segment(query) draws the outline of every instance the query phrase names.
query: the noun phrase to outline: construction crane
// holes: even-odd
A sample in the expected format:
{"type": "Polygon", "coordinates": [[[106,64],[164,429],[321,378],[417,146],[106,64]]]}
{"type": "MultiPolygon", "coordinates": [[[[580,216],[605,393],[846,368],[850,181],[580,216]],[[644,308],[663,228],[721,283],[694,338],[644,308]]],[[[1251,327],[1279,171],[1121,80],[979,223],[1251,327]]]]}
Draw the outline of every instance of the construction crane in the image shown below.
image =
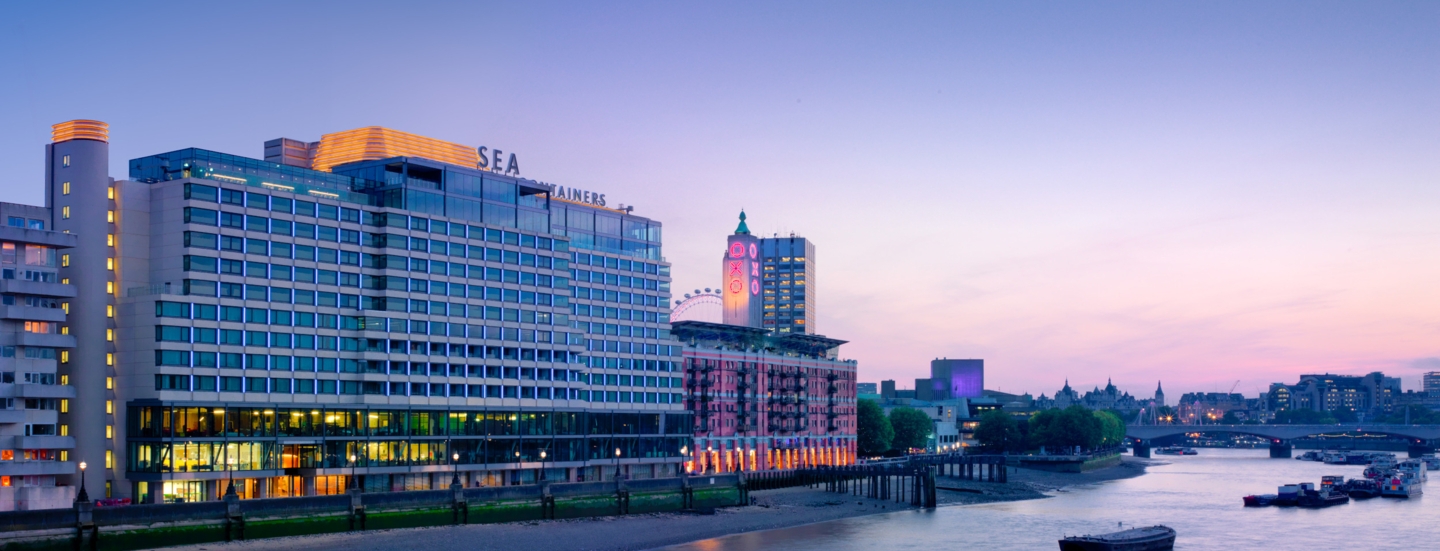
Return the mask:
{"type": "Polygon", "coordinates": [[[1233,394],[1236,388],[1237,388],[1241,381],[1237,380],[1232,386],[1233,387],[1229,390],[1228,394],[1233,394]]]}

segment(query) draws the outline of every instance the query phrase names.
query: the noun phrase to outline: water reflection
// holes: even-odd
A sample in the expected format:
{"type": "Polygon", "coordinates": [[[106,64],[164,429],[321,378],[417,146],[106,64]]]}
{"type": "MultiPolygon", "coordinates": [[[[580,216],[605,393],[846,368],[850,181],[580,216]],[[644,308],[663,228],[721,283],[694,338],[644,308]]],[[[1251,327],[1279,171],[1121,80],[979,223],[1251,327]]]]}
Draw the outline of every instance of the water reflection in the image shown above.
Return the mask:
{"type": "Polygon", "coordinates": [[[671,547],[666,551],[747,551],[772,550],[801,551],[982,549],[1009,550],[1056,549],[1056,540],[1066,535],[1114,531],[1118,522],[1127,525],[1167,524],[1179,532],[1176,549],[1302,549],[1306,551],[1369,549],[1440,549],[1440,536],[1431,526],[1440,511],[1440,495],[1402,500],[1377,498],[1319,510],[1288,508],[1243,508],[1241,498],[1251,493],[1273,493],[1281,483],[1316,482],[1324,475],[1362,476],[1363,466],[1325,465],[1320,463],[1268,458],[1268,450],[1201,450],[1198,456],[1163,458],[1170,464],[1152,467],[1145,476],[1077,488],[1048,499],[971,506],[943,507],[932,512],[907,511],[724,537],[671,547]]]}

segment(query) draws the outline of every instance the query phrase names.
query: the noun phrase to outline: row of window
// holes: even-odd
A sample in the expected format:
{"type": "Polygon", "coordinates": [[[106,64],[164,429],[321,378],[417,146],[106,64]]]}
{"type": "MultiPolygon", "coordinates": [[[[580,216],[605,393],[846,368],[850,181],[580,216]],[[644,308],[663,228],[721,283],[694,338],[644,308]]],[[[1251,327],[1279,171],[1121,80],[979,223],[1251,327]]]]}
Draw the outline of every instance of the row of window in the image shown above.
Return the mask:
{"type": "Polygon", "coordinates": [[[319,219],[407,229],[476,240],[549,250],[566,251],[565,242],[537,236],[429,219],[397,213],[376,213],[271,195],[196,184],[185,184],[185,199],[206,201],[280,213],[311,217],[319,219]]]}
{"type": "Polygon", "coordinates": [[[561,387],[504,385],[429,383],[252,377],[156,375],[156,390],[208,392],[231,392],[257,394],[344,395],[368,395],[465,398],[505,398],[559,400],[573,400],[604,403],[648,403],[657,404],[680,403],[682,399],[679,393],[640,391],[608,391],[561,387]]]}
{"type": "MultiPolygon", "coordinates": [[[[351,265],[361,265],[361,253],[295,243],[197,231],[186,231],[184,242],[187,247],[219,250],[323,262],[335,262],[351,265]]],[[[468,249],[470,259],[548,269],[565,270],[570,267],[567,259],[476,246],[470,245],[468,249]]],[[[364,254],[364,267],[415,270],[427,261],[423,259],[414,259],[419,262],[407,262],[404,256],[364,254]]],[[[441,255],[447,254],[446,241],[431,241],[428,245],[419,240],[411,244],[410,249],[431,252],[441,255]]],[[[449,244],[449,256],[467,258],[467,246],[463,244],[449,244]]],[[[454,268],[459,277],[464,277],[464,267],[454,268]]],[[[443,274],[445,263],[437,260],[434,265],[439,266],[443,274]]],[[[427,271],[423,266],[420,271],[427,271]]]]}

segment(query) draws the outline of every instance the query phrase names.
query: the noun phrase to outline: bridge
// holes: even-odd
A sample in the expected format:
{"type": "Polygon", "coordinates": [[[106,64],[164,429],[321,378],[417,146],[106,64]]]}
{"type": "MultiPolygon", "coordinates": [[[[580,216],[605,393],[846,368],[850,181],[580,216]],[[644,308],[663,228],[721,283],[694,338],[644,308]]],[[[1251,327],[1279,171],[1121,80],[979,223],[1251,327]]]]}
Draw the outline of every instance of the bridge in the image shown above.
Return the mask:
{"type": "Polygon", "coordinates": [[[1255,435],[1271,440],[1271,457],[1291,457],[1293,439],[1324,434],[1351,433],[1382,434],[1411,439],[1410,454],[1414,456],[1435,451],[1434,441],[1440,438],[1440,425],[1366,424],[1350,424],[1304,425],[1267,424],[1249,425],[1128,425],[1126,432],[1127,438],[1132,441],[1135,455],[1139,457],[1149,457],[1152,439],[1194,433],[1225,433],[1255,435]]]}

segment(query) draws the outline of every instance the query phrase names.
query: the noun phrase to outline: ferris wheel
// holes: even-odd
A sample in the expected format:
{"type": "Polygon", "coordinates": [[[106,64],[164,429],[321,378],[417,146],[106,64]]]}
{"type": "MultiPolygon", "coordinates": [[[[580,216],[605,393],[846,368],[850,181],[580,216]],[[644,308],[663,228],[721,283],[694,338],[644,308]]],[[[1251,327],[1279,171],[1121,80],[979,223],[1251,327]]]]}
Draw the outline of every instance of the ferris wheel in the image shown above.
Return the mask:
{"type": "Polygon", "coordinates": [[[684,300],[675,300],[675,306],[672,310],[671,321],[694,321],[714,323],[723,323],[723,300],[719,291],[707,288],[703,290],[696,289],[693,294],[688,293],[684,295],[684,300]]]}

